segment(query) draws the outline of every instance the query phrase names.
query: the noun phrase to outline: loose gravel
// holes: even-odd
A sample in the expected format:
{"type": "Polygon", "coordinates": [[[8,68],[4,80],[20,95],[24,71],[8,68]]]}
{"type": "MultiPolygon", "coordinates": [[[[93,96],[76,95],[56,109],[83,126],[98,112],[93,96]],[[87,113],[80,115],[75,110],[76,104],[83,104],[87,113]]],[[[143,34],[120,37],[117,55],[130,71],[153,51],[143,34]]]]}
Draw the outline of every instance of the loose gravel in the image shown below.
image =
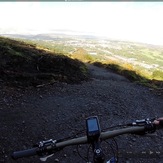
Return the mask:
{"type": "MultiPolygon", "coordinates": [[[[39,88],[14,88],[1,85],[0,100],[0,163],[40,163],[40,160],[36,157],[25,158],[14,161],[11,159],[10,155],[13,151],[25,149],[32,147],[36,143],[42,140],[46,140],[51,138],[55,139],[59,139],[70,136],[81,131],[85,130],[85,118],[96,114],[99,118],[102,129],[119,124],[123,124],[131,120],[159,116],[163,116],[163,102],[162,97],[152,93],[150,89],[129,81],[124,77],[94,66],[92,65],[88,65],[91,75],[91,80],[80,84],[75,84],[57,83],[39,88]]],[[[150,136],[137,136],[125,135],[117,137],[116,139],[119,146],[119,151],[123,153],[132,152],[130,159],[129,155],[121,157],[119,162],[146,163],[159,163],[163,162],[163,140],[163,131],[158,131],[150,136]],[[141,152],[145,152],[144,156],[141,152]]],[[[52,157],[47,160],[47,163],[52,163],[56,162],[65,163],[80,163],[84,162],[78,155],[75,145],[72,147],[66,147],[64,150],[57,153],[52,157]]],[[[81,150],[81,155],[85,152],[81,150]]]]}

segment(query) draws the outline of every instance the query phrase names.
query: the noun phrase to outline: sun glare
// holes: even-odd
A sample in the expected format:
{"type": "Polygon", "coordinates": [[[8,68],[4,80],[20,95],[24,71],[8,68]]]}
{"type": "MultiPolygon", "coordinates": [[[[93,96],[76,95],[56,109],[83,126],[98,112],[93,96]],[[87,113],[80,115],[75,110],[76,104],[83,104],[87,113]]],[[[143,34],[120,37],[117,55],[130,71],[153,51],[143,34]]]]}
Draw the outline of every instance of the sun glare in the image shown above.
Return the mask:
{"type": "Polygon", "coordinates": [[[6,33],[10,27],[10,32],[13,27],[13,32],[26,31],[34,30],[38,32],[50,32],[50,30],[62,29],[67,30],[83,32],[92,33],[98,35],[106,36],[111,38],[122,39],[126,39],[139,41],[148,41],[155,42],[163,44],[163,36],[162,31],[163,27],[163,23],[161,19],[163,15],[163,11],[162,9],[163,3],[159,3],[149,2],[148,3],[138,2],[133,3],[121,2],[114,3],[112,2],[86,2],[84,3],[74,2],[75,3],[65,2],[60,3],[58,2],[10,2],[0,2],[0,14],[1,24],[0,28],[6,29],[6,33]]]}

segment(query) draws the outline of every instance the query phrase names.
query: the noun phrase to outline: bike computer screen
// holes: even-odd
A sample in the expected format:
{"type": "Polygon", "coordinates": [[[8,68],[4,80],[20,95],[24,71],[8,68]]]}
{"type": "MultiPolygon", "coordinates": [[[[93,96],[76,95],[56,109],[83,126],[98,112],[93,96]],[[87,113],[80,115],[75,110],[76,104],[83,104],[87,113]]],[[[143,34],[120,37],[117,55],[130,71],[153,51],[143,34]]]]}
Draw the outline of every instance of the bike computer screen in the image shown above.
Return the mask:
{"type": "Polygon", "coordinates": [[[94,117],[90,117],[86,119],[87,134],[88,141],[92,141],[98,139],[100,135],[100,127],[99,122],[97,116],[92,116],[94,117]]]}

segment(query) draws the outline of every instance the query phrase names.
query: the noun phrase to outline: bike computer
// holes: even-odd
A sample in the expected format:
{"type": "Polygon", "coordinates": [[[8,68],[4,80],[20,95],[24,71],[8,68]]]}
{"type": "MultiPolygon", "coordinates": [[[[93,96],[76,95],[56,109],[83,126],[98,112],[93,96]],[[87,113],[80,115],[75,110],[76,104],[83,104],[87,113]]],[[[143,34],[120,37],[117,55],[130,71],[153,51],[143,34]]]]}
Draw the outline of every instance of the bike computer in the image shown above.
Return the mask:
{"type": "Polygon", "coordinates": [[[97,116],[93,116],[86,119],[87,136],[88,142],[90,142],[97,141],[100,136],[101,131],[100,128],[99,121],[97,116]]]}

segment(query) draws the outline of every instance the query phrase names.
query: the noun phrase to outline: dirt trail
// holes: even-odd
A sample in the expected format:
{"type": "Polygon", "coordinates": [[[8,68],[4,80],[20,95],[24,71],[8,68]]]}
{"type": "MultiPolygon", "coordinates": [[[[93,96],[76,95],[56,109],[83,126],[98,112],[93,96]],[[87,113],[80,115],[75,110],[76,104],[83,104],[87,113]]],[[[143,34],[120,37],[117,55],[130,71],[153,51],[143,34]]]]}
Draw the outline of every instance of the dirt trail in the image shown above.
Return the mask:
{"type": "Polygon", "coordinates": [[[116,81],[127,81],[125,82],[129,81],[128,79],[123,76],[116,74],[105,69],[101,68],[98,67],[91,64],[87,64],[88,67],[92,75],[92,78],[97,79],[103,80],[116,81]]]}
{"type": "MultiPolygon", "coordinates": [[[[92,79],[91,81],[80,84],[71,85],[63,83],[58,83],[40,88],[28,88],[24,89],[12,88],[1,86],[0,99],[0,159],[0,163],[14,163],[10,157],[10,153],[15,150],[25,149],[30,147],[41,140],[46,140],[51,138],[58,139],[73,135],[75,133],[85,129],[85,118],[92,115],[98,115],[101,123],[101,128],[105,128],[114,125],[127,122],[134,119],[140,119],[142,118],[159,116],[163,115],[163,102],[162,98],[156,95],[152,94],[148,88],[130,82],[125,78],[119,75],[107,71],[101,68],[96,67],[90,64],[89,67],[92,79]]],[[[159,131],[153,136],[144,137],[134,136],[121,136],[117,138],[118,145],[122,150],[131,151],[140,153],[142,151],[149,153],[150,151],[157,152],[163,151],[163,146],[162,142],[163,138],[163,132],[159,131]]],[[[64,163],[84,162],[77,154],[75,147],[67,147],[62,152],[58,153],[47,161],[48,163],[52,163],[59,160],[59,162],[64,163]]],[[[138,157],[129,159],[136,163],[142,162],[147,163],[163,162],[163,154],[158,157],[154,157],[148,154],[142,159],[140,154],[138,157]]],[[[20,163],[38,163],[40,162],[37,157],[32,157],[30,158],[21,159],[16,162],[20,163]]]]}

